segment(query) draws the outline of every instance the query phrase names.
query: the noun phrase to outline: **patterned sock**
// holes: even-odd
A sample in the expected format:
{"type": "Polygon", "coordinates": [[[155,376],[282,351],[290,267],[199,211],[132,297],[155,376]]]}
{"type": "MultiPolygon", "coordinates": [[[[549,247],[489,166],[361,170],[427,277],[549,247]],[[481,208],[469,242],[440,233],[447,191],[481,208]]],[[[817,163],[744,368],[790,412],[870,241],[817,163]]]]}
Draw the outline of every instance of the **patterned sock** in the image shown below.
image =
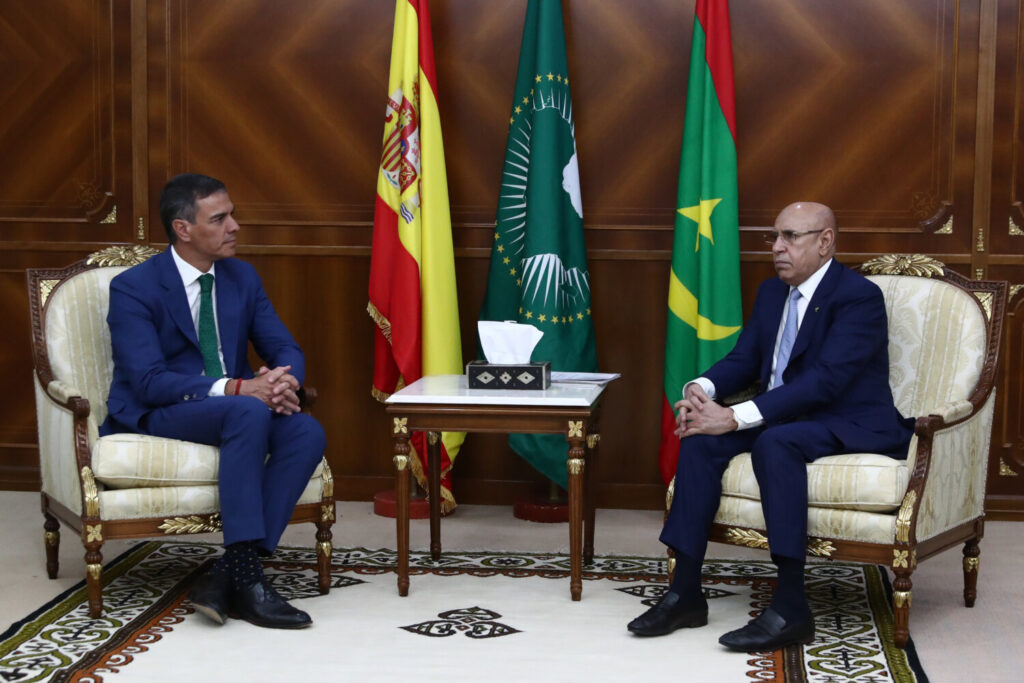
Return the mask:
{"type": "Polygon", "coordinates": [[[687,555],[676,551],[675,553],[676,565],[672,581],[669,590],[680,595],[683,605],[694,605],[703,600],[703,591],[701,585],[701,576],[702,562],[687,555]]]}
{"type": "Polygon", "coordinates": [[[811,613],[805,594],[804,579],[805,560],[772,554],[772,559],[778,568],[778,583],[771,602],[770,607],[783,616],[787,623],[807,618],[811,613]]]}
{"type": "Polygon", "coordinates": [[[243,541],[226,546],[223,558],[224,567],[229,574],[233,589],[243,589],[261,580],[264,576],[261,562],[256,552],[255,542],[243,541]]]}

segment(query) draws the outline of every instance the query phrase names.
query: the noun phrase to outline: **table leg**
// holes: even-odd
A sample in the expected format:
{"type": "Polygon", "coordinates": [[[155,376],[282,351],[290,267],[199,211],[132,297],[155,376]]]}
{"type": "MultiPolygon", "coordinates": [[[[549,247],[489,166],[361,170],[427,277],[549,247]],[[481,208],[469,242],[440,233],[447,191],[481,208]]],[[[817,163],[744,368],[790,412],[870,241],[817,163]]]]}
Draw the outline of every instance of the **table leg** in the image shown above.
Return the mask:
{"type": "Polygon", "coordinates": [[[595,478],[593,474],[597,466],[597,458],[599,447],[600,435],[595,433],[589,433],[586,440],[587,445],[586,464],[584,474],[584,490],[585,494],[584,517],[583,564],[588,566],[593,564],[594,552],[595,517],[596,512],[595,499],[596,495],[595,488],[595,478]]]}
{"type": "Polygon", "coordinates": [[[393,460],[396,470],[396,482],[395,486],[396,504],[397,566],[397,578],[399,596],[407,596],[409,588],[409,499],[410,475],[408,459],[410,451],[409,434],[406,424],[406,418],[394,417],[394,430],[395,454],[393,460]]]}
{"type": "Polygon", "coordinates": [[[567,438],[570,446],[568,456],[569,498],[570,566],[570,589],[572,601],[581,600],[582,584],[582,503],[583,485],[582,476],[585,465],[585,454],[583,432],[583,421],[575,421],[569,420],[567,438]]]}
{"type": "Polygon", "coordinates": [[[440,561],[441,549],[440,535],[441,485],[441,432],[428,432],[428,493],[430,524],[430,549],[432,561],[440,561]]]}

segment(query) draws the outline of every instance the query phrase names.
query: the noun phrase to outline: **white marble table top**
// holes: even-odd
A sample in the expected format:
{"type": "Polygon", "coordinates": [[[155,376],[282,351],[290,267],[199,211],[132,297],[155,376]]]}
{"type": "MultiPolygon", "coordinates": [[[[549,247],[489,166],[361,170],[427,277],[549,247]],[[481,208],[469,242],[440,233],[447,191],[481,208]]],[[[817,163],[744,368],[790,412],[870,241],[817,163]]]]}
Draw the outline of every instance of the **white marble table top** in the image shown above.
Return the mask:
{"type": "Polygon", "coordinates": [[[387,399],[388,404],[494,405],[553,406],[588,407],[593,405],[604,389],[604,384],[589,382],[554,382],[547,390],[472,389],[468,388],[466,375],[439,375],[424,377],[396,392],[387,399]]]}

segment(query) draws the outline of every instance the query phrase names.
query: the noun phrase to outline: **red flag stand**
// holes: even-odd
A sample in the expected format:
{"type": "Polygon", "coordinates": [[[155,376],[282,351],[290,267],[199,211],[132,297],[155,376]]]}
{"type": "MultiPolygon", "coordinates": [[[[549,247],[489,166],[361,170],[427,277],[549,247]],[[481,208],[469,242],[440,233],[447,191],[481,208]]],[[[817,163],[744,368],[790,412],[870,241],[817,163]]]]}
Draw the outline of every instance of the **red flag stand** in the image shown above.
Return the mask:
{"type": "Polygon", "coordinates": [[[515,518],[540,523],[556,523],[569,521],[569,508],[565,494],[554,482],[549,481],[549,488],[547,496],[532,496],[528,498],[518,500],[514,503],[513,512],[515,518]]]}
{"type": "MultiPolygon", "coordinates": [[[[411,477],[412,483],[412,491],[410,497],[409,513],[410,519],[428,519],[430,515],[429,504],[426,494],[418,484],[415,477],[411,477]]],[[[374,515],[390,518],[397,518],[397,503],[394,489],[386,489],[374,495],[374,515]]],[[[445,517],[449,514],[442,511],[440,516],[445,517]]]]}

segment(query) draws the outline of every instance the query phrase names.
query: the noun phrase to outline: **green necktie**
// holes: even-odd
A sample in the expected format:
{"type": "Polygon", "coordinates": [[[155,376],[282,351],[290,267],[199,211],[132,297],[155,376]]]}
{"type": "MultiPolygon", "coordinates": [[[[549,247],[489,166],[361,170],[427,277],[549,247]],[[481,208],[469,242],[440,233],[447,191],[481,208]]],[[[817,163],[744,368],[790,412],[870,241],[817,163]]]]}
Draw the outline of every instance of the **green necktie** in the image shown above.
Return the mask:
{"type": "Polygon", "coordinates": [[[201,289],[198,331],[199,345],[203,357],[206,376],[218,379],[224,377],[223,368],[219,357],[218,348],[219,344],[217,335],[212,297],[212,289],[214,282],[214,276],[208,273],[200,276],[199,281],[201,289]]]}

